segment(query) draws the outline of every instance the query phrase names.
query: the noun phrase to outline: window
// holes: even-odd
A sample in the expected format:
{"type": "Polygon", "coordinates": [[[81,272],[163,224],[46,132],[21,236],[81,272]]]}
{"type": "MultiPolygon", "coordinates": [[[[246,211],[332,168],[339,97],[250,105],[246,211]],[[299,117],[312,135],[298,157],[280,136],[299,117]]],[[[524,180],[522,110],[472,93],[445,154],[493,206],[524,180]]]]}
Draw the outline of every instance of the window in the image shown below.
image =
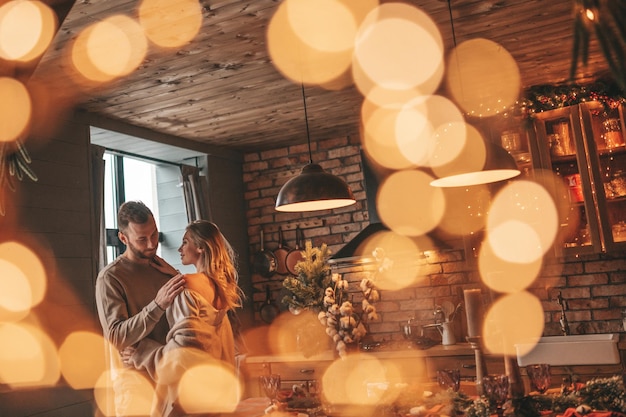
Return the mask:
{"type": "Polygon", "coordinates": [[[153,211],[160,235],[159,255],[176,268],[184,272],[193,272],[193,266],[181,266],[178,250],[188,221],[184,192],[181,182],[181,164],[196,166],[206,159],[206,154],[200,152],[93,126],[90,126],[91,143],[105,148],[105,178],[104,185],[105,189],[103,206],[107,245],[106,250],[107,256],[106,263],[111,261],[125,250],[125,246],[117,239],[117,210],[122,203],[129,200],[141,200],[153,211]]]}
{"type": "MultiPolygon", "coordinates": [[[[107,252],[107,264],[126,249],[117,237],[117,209],[124,201],[139,200],[145,203],[153,212],[158,228],[159,226],[159,207],[156,189],[155,168],[154,164],[148,162],[119,155],[109,152],[105,152],[104,157],[105,163],[104,206],[104,216],[106,232],[107,252]]],[[[159,256],[161,255],[159,247],[159,256]]]]}
{"type": "Polygon", "coordinates": [[[182,187],[180,185],[180,168],[176,165],[159,164],[154,162],[136,157],[127,156],[114,151],[106,151],[104,155],[105,167],[104,217],[106,232],[107,257],[106,263],[110,262],[125,250],[125,246],[120,242],[117,236],[117,210],[123,202],[131,200],[139,200],[143,202],[151,209],[160,232],[160,244],[157,253],[178,269],[185,269],[180,264],[178,250],[187,221],[187,217],[182,187]]]}

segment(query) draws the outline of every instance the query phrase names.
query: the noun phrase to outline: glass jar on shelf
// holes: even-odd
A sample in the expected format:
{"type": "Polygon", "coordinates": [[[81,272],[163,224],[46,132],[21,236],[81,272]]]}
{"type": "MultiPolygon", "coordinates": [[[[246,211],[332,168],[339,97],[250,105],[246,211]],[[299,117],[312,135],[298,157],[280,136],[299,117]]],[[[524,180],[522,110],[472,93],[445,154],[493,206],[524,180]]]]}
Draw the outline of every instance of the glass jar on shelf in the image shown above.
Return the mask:
{"type": "Polygon", "coordinates": [[[602,136],[604,140],[605,148],[610,149],[624,146],[624,140],[621,129],[620,120],[619,118],[608,118],[603,121],[603,131],[602,136]]]}

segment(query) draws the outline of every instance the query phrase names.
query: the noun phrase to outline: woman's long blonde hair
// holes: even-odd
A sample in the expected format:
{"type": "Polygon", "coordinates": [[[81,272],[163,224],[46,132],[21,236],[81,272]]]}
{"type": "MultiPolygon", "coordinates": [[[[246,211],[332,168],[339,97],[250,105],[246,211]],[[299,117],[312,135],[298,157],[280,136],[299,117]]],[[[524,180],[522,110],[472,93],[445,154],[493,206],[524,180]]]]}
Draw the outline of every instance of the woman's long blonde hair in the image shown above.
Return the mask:
{"type": "Polygon", "coordinates": [[[199,248],[203,249],[198,272],[202,272],[215,281],[216,285],[216,291],[219,297],[223,302],[226,309],[233,309],[241,306],[242,302],[243,294],[238,285],[238,272],[235,264],[236,260],[236,254],[230,244],[215,224],[205,220],[197,220],[190,223],[186,229],[188,236],[194,243],[199,248]]]}

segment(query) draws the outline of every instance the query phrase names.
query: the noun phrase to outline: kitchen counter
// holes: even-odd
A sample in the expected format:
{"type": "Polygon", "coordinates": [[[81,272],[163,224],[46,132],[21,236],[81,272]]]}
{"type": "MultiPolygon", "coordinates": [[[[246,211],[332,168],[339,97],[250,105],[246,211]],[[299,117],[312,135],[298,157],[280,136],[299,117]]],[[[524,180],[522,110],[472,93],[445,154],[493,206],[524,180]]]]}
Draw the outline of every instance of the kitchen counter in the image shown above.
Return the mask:
{"type": "MultiPolygon", "coordinates": [[[[375,358],[382,359],[411,358],[442,357],[455,356],[473,356],[474,352],[468,343],[459,343],[454,345],[435,345],[427,349],[406,348],[402,349],[384,349],[362,350],[357,353],[371,356],[375,358]]],[[[312,356],[306,357],[301,353],[297,352],[267,355],[253,355],[246,358],[246,363],[287,362],[302,362],[333,361],[338,357],[330,350],[312,356]]]]}

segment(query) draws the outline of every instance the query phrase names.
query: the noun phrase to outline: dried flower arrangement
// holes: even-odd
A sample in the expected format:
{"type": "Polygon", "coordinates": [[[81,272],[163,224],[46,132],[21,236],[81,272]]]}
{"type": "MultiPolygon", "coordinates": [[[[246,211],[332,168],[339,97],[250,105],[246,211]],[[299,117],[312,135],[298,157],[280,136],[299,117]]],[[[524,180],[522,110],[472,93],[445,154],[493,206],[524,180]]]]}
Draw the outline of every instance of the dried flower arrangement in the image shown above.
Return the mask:
{"type": "MultiPolygon", "coordinates": [[[[341,274],[332,273],[328,262],[331,252],[324,243],[318,248],[313,246],[308,240],[302,253],[304,258],[294,266],[298,276],[288,276],[283,282],[283,286],[291,293],[282,300],[294,314],[298,314],[302,309],[306,309],[319,311],[318,318],[326,328],[326,334],[333,339],[338,354],[342,357],[346,356],[349,347],[357,347],[359,342],[367,333],[367,321],[378,320],[378,314],[374,304],[381,298],[375,283],[375,276],[362,279],[359,286],[363,296],[359,309],[354,306],[352,296],[349,291],[349,283],[341,274]]],[[[381,249],[376,249],[373,254],[379,264],[386,268],[384,253],[381,249]]]]}

